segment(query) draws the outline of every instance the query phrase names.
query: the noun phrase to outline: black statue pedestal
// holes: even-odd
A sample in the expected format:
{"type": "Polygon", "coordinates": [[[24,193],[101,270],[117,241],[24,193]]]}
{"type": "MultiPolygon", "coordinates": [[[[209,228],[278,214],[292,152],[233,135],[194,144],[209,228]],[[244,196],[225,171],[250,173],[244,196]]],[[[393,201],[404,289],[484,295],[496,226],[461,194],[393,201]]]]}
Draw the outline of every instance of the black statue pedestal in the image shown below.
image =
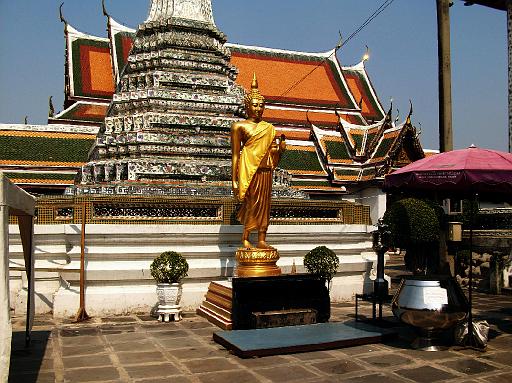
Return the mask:
{"type": "Polygon", "coordinates": [[[204,300],[196,312],[207,320],[225,330],[237,330],[301,325],[328,322],[330,315],[330,298],[324,279],[310,274],[290,274],[286,275],[254,277],[234,277],[231,282],[211,282],[204,300]]]}
{"type": "Polygon", "coordinates": [[[249,329],[278,326],[318,323],[327,322],[330,316],[330,298],[324,279],[310,274],[291,274],[287,275],[243,278],[232,278],[232,329],[249,329]]]}

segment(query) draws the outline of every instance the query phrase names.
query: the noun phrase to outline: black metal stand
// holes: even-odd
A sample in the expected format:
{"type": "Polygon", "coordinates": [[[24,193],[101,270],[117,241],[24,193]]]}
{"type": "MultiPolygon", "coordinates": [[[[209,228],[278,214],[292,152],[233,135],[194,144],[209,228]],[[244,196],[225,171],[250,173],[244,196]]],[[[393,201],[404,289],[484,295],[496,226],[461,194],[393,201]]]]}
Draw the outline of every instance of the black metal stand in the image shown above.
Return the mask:
{"type": "Polygon", "coordinates": [[[392,297],[389,293],[389,288],[387,280],[384,277],[384,261],[385,252],[389,249],[390,232],[387,227],[380,218],[377,225],[378,229],[372,233],[373,237],[373,248],[377,255],[377,275],[374,284],[373,293],[369,294],[356,294],[355,299],[355,320],[359,321],[358,310],[358,301],[361,300],[372,302],[372,318],[374,322],[377,318],[376,311],[376,306],[379,306],[378,320],[382,322],[382,304],[391,302],[392,297]]]}
{"type": "Polygon", "coordinates": [[[384,295],[380,295],[378,296],[372,293],[370,294],[355,294],[355,321],[359,321],[358,304],[359,300],[367,301],[372,303],[372,319],[373,321],[377,320],[377,304],[378,306],[378,321],[382,321],[382,305],[385,304],[390,303],[393,296],[388,294],[384,295]]]}

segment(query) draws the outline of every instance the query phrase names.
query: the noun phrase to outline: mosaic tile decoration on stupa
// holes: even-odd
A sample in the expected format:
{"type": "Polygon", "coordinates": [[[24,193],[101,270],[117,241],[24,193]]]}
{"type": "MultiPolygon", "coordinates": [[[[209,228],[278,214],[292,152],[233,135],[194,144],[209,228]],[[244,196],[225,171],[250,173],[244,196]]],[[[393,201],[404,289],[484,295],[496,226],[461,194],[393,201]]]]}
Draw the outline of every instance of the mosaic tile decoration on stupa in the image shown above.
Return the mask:
{"type": "MultiPolygon", "coordinates": [[[[377,180],[395,167],[404,165],[404,158],[412,161],[425,156],[410,117],[399,125],[392,121],[391,110],[386,114],[378,98],[363,61],[353,66],[342,66],[333,51],[319,53],[301,52],[229,43],[224,43],[223,48],[229,62],[222,64],[233,67],[233,76],[238,86],[248,89],[254,71],[260,81],[260,89],[267,102],[264,119],[274,124],[278,135],[285,134],[288,147],[279,165],[281,172],[277,178],[285,182],[285,187],[312,195],[316,193],[344,194],[351,186],[377,180]],[[315,67],[313,74],[297,85],[293,86],[304,74],[309,72],[315,67]]],[[[182,143],[162,142],[163,136],[158,131],[158,125],[182,123],[184,117],[169,113],[165,116],[146,111],[164,106],[150,97],[146,101],[132,97],[152,83],[146,72],[131,75],[127,62],[133,68],[143,64],[143,52],[130,56],[138,32],[117,21],[104,10],[107,23],[108,37],[98,37],[81,32],[73,27],[65,20],[66,56],[66,79],[64,108],[60,113],[50,113],[48,131],[62,126],[88,126],[101,133],[95,141],[93,137],[82,142],[83,146],[78,152],[97,150],[87,168],[88,156],[75,157],[78,136],[53,142],[61,149],[54,149],[70,156],[61,160],[71,172],[82,168],[81,181],[94,182],[95,178],[104,179],[106,172],[117,181],[114,169],[118,166],[123,173],[126,161],[118,161],[116,166],[104,166],[98,157],[128,157],[156,149],[163,151],[167,145],[186,147],[182,143]],[[136,108],[141,108],[146,117],[127,116],[119,107],[129,101],[136,108]],[[131,154],[129,140],[139,138],[156,141],[131,154]],[[109,144],[109,131],[124,138],[122,142],[109,144]],[[108,152],[122,146],[126,152],[108,152]],[[136,124],[142,124],[143,128],[139,131],[136,124]]],[[[32,180],[36,191],[38,179],[37,159],[5,158],[6,162],[26,161],[25,176],[9,174],[24,187],[32,180]]],[[[187,83],[187,78],[164,75],[158,81],[187,83]]],[[[138,161],[136,168],[161,168],[162,164],[138,161]]],[[[172,64],[172,57],[165,57],[163,51],[157,55],[160,65],[172,64]]],[[[218,119],[220,130],[227,129],[232,118],[218,119]]],[[[70,181],[70,174],[60,177],[61,192],[70,181]]],[[[229,145],[227,141],[218,148],[228,160],[229,145]]],[[[196,117],[187,123],[208,125],[202,117],[196,117]]],[[[141,176],[137,179],[149,181],[147,190],[151,189],[152,176],[141,176]]],[[[229,170],[227,165],[212,182],[220,183],[223,172],[229,170]]],[[[112,189],[91,188],[91,193],[105,192],[110,193],[112,189]]],[[[167,179],[162,184],[179,183],[179,179],[167,179]]],[[[225,37],[216,34],[214,25],[212,34],[222,42],[225,37]]],[[[30,139],[44,141],[55,137],[36,137],[30,139]]],[[[205,65],[214,68],[216,64],[212,61],[205,65]]],[[[227,182],[221,186],[228,194],[227,182]]],[[[216,162],[206,166],[216,169],[216,162]]],[[[184,131],[179,128],[175,132],[183,135],[184,131]]],[[[174,167],[183,167],[179,162],[174,167]]]]}

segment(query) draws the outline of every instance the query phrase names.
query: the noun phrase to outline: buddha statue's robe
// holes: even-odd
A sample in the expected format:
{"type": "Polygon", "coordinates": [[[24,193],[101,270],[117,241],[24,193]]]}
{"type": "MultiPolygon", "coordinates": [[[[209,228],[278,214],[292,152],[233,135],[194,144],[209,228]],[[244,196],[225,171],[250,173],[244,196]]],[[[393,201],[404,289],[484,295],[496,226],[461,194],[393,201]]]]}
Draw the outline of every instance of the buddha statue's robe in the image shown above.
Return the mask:
{"type": "Polygon", "coordinates": [[[244,226],[246,230],[251,230],[258,229],[259,231],[266,230],[269,224],[273,171],[276,166],[277,147],[274,141],[275,137],[275,129],[273,125],[264,121],[260,121],[254,130],[250,131],[244,130],[242,139],[243,145],[239,161],[238,168],[239,200],[242,201],[242,205],[238,213],[237,218],[244,226]],[[275,150],[271,149],[275,146],[275,150]]]}

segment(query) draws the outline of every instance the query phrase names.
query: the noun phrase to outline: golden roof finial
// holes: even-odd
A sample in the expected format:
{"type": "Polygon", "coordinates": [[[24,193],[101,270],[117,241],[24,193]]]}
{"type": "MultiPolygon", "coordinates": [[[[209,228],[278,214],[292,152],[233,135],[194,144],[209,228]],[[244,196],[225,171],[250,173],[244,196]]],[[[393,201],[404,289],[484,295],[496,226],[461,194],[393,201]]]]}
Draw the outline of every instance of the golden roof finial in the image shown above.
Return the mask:
{"type": "Polygon", "coordinates": [[[367,45],[366,46],[366,51],[364,55],[363,54],[362,62],[365,62],[369,60],[370,58],[370,51],[367,45]]]}
{"type": "Polygon", "coordinates": [[[413,105],[411,100],[409,100],[410,104],[410,109],[409,113],[407,117],[406,124],[411,124],[411,117],[413,113],[413,105]]]}

